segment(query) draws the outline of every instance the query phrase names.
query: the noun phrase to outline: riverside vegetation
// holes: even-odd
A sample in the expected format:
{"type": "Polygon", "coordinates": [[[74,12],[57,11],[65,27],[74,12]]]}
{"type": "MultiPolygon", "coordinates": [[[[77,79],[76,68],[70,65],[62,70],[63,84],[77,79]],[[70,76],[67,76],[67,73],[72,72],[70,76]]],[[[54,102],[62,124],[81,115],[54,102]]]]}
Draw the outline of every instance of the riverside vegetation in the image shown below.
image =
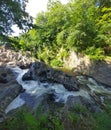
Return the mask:
{"type": "MultiPolygon", "coordinates": [[[[11,31],[10,24],[7,19],[0,19],[4,21],[2,22],[7,21],[7,28],[0,27],[0,44],[3,44],[2,40],[6,40],[7,37],[9,42],[5,41],[5,42],[11,45],[12,48],[16,50],[30,51],[32,56],[33,57],[42,61],[50,65],[59,67],[63,66],[64,59],[67,58],[72,50],[88,55],[91,59],[98,60],[103,60],[107,57],[110,58],[111,54],[111,0],[89,0],[91,1],[83,0],[72,0],[64,5],[59,1],[53,0],[49,0],[47,8],[48,8],[46,12],[42,12],[37,15],[35,24],[31,28],[28,32],[24,33],[17,37],[8,37],[4,34],[11,31]]],[[[76,105],[72,111],[67,111],[63,115],[61,114],[58,115],[59,111],[55,114],[50,113],[42,114],[42,108],[38,109],[36,115],[32,113],[25,110],[20,110],[0,124],[0,130],[33,130],[64,130],[111,130],[111,105],[109,104],[110,100],[103,111],[103,112],[97,114],[91,113],[83,106],[76,105]]],[[[15,21],[9,21],[18,24],[20,28],[23,28],[26,22],[23,18],[21,25],[20,22],[16,17],[15,21]]],[[[30,17],[22,11],[22,13],[14,15],[13,16],[19,15],[20,17],[23,16],[27,19],[30,19],[27,25],[31,25],[31,17],[30,17]]],[[[20,4],[15,3],[11,6],[14,7],[13,11],[17,10],[16,6],[20,4]]],[[[11,7],[10,1],[3,4],[3,5],[11,7]]],[[[2,15],[3,11],[2,9],[0,16],[7,16],[8,14],[2,15]]],[[[1,0],[0,5],[4,2],[1,0]]],[[[24,6],[22,9],[26,8],[24,6]]],[[[9,12],[10,7],[7,12],[9,12]]]]}
{"type": "Polygon", "coordinates": [[[64,114],[58,115],[59,110],[53,115],[49,112],[48,112],[44,114],[42,113],[42,109],[40,106],[37,110],[36,114],[34,115],[30,112],[25,111],[27,110],[22,109],[18,111],[11,117],[7,118],[4,122],[0,123],[0,130],[22,130],[20,129],[29,130],[68,130],[90,130],[110,130],[111,128],[111,118],[110,120],[111,112],[111,105],[108,104],[107,106],[107,110],[105,110],[101,113],[95,114],[94,112],[93,114],[89,112],[86,108],[86,107],[76,104],[73,109],[73,110],[69,112],[67,110],[64,114]]]}

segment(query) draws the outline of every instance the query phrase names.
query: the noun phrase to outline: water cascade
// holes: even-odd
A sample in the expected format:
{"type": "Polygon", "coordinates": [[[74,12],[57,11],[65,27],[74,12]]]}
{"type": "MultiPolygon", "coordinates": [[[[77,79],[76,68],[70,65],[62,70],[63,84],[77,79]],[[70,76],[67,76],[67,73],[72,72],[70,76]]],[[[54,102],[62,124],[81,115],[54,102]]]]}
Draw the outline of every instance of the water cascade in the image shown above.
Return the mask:
{"type": "Polygon", "coordinates": [[[54,102],[61,102],[65,104],[67,101],[68,97],[73,96],[71,97],[75,97],[80,96],[85,98],[91,101],[94,100],[95,96],[101,103],[104,103],[104,100],[105,96],[109,96],[107,97],[111,98],[111,88],[105,86],[98,82],[92,78],[87,76],[76,76],[76,78],[81,85],[79,91],[68,91],[64,86],[64,85],[57,83],[49,83],[47,82],[43,83],[38,80],[29,80],[23,81],[22,78],[25,73],[28,72],[28,68],[27,70],[23,70],[18,67],[14,67],[16,68],[11,68],[14,73],[16,74],[17,78],[18,79],[16,79],[19,84],[22,85],[23,89],[25,90],[24,92],[19,94],[8,106],[5,111],[5,113],[7,113],[12,110],[20,107],[25,104],[26,104],[32,107],[36,104],[36,100],[41,96],[45,94],[48,94],[53,93],[54,97],[54,102]],[[97,96],[98,95],[100,96],[97,96]]]}

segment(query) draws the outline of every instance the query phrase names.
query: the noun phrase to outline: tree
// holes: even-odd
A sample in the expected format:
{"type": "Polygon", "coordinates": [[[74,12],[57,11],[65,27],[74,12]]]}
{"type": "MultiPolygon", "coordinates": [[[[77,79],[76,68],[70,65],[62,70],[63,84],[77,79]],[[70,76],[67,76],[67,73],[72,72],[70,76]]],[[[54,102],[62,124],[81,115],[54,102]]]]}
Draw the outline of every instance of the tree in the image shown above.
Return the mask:
{"type": "Polygon", "coordinates": [[[35,27],[28,32],[29,33],[24,34],[20,37],[20,41],[18,47],[22,48],[20,49],[31,51],[33,56],[53,66],[62,66],[63,63],[65,58],[70,54],[70,51],[74,50],[78,52],[80,52],[87,55],[91,58],[97,60],[101,60],[103,59],[105,55],[111,55],[111,8],[107,6],[109,2],[110,5],[110,2],[101,0],[89,0],[91,1],[83,0],[70,0],[70,2],[65,5],[63,4],[58,0],[49,0],[48,5],[48,9],[46,12],[42,12],[38,14],[36,18],[35,27]]]}
{"type": "Polygon", "coordinates": [[[1,42],[4,38],[5,40],[7,36],[12,34],[13,31],[12,28],[13,25],[17,25],[19,28],[19,29],[27,31],[25,30],[28,30],[32,22],[32,17],[30,16],[29,15],[25,10],[26,4],[28,1],[29,0],[0,0],[0,40],[1,42]]]}
{"type": "Polygon", "coordinates": [[[98,1],[100,4],[101,9],[103,7],[110,7],[111,5],[111,0],[100,0],[98,1]]]}

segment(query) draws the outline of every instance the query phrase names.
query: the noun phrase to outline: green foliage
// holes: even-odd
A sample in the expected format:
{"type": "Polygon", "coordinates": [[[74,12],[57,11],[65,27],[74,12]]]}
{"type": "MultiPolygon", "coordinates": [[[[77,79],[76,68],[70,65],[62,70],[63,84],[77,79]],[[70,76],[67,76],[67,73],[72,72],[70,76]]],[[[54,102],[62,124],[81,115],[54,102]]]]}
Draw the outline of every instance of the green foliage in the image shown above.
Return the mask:
{"type": "Polygon", "coordinates": [[[35,115],[31,114],[31,113],[24,110],[20,110],[11,117],[10,117],[0,124],[0,130],[38,130],[51,130],[49,129],[56,130],[70,129],[73,130],[73,129],[80,130],[110,130],[111,128],[111,104],[107,104],[106,109],[102,111],[104,112],[98,113],[93,113],[89,112],[85,106],[77,104],[75,104],[73,109],[70,111],[65,110],[64,112],[65,113],[61,115],[61,113],[59,110],[56,114],[52,115],[50,112],[44,113],[42,107],[38,107],[37,112],[35,115]]]}
{"type": "Polygon", "coordinates": [[[74,108],[73,110],[77,113],[83,113],[88,112],[88,111],[85,106],[77,104],[76,105],[75,103],[74,108]]]}
{"type": "Polygon", "coordinates": [[[78,130],[87,130],[85,129],[90,130],[110,130],[111,128],[111,104],[110,104],[106,106],[107,110],[103,110],[103,112],[94,114],[95,113],[92,113],[87,110],[85,106],[83,106],[76,104],[74,107],[73,111],[71,112],[70,113],[70,119],[73,124],[74,128],[78,130]]]}
{"type": "Polygon", "coordinates": [[[8,39],[7,35],[9,35],[13,32],[12,27],[13,25],[17,25],[19,28],[19,29],[23,29],[25,31],[29,29],[30,28],[29,26],[33,24],[31,24],[32,22],[32,18],[28,15],[29,14],[25,12],[25,8],[26,6],[27,0],[12,0],[14,1],[10,0],[0,0],[0,41],[1,41],[5,40],[5,42],[7,37],[8,39]]]}
{"type": "Polygon", "coordinates": [[[93,130],[94,128],[94,120],[92,116],[93,116],[92,113],[89,112],[85,106],[79,104],[75,104],[73,108],[70,112],[66,113],[67,114],[65,118],[69,119],[67,121],[67,125],[65,123],[64,126],[67,126],[68,125],[69,128],[66,128],[69,129],[70,128],[72,130],[74,129],[79,130],[93,130]]]}
{"type": "Polygon", "coordinates": [[[97,48],[93,46],[88,48],[87,48],[85,52],[88,56],[89,55],[90,58],[96,60],[96,61],[99,60],[103,60],[104,58],[104,50],[101,48],[97,48]]]}
{"type": "Polygon", "coordinates": [[[38,108],[37,113],[37,115],[35,116],[31,114],[31,113],[24,110],[19,110],[14,116],[9,118],[4,122],[0,124],[0,130],[6,130],[4,129],[11,130],[47,130],[51,129],[58,130],[63,130],[63,125],[61,123],[59,118],[55,116],[51,116],[49,113],[43,114],[42,113],[41,108],[38,108]],[[48,119],[51,118],[51,120],[48,119]]]}
{"type": "Polygon", "coordinates": [[[76,123],[80,121],[80,117],[74,112],[71,112],[70,115],[70,119],[72,123],[76,123]]]}
{"type": "Polygon", "coordinates": [[[110,130],[111,128],[111,104],[107,105],[107,111],[105,111],[102,113],[101,113],[94,115],[95,123],[95,130],[110,130]]]}
{"type": "Polygon", "coordinates": [[[53,66],[58,67],[56,66],[61,67],[62,66],[62,62],[57,59],[54,59],[50,61],[52,62],[50,63],[52,67],[53,66]]]}
{"type": "Polygon", "coordinates": [[[101,9],[103,7],[111,7],[111,0],[99,0],[100,4],[101,9]]]}
{"type": "Polygon", "coordinates": [[[36,120],[31,114],[24,111],[20,111],[16,113],[15,117],[12,117],[11,119],[11,117],[7,119],[4,123],[4,125],[1,124],[0,127],[1,130],[3,129],[6,130],[4,129],[11,130],[16,130],[14,129],[19,130],[23,129],[28,130],[34,130],[35,129],[36,130],[37,125],[36,121],[37,122],[36,120]]]}
{"type": "Polygon", "coordinates": [[[98,20],[97,24],[98,34],[96,38],[95,39],[95,43],[96,41],[98,46],[103,48],[105,53],[105,55],[110,55],[111,54],[110,51],[107,51],[110,49],[111,45],[111,30],[110,32],[111,28],[111,7],[105,7],[101,8],[101,14],[98,20]]]}
{"type": "Polygon", "coordinates": [[[49,0],[48,5],[48,9],[46,12],[42,12],[37,15],[35,24],[34,28],[29,31],[29,32],[24,34],[20,36],[20,39],[19,44],[15,44],[23,50],[27,50],[31,51],[32,55],[33,56],[53,66],[60,66],[64,63],[64,59],[68,56],[71,50],[75,50],[76,52],[80,52],[88,55],[91,59],[100,60],[104,59],[105,56],[110,56],[111,54],[111,36],[110,38],[111,32],[111,7],[109,7],[110,1],[103,2],[105,1],[101,0],[100,1],[94,0],[89,0],[91,1],[83,0],[79,0],[71,1],[65,5],[63,4],[58,0],[49,0]]]}

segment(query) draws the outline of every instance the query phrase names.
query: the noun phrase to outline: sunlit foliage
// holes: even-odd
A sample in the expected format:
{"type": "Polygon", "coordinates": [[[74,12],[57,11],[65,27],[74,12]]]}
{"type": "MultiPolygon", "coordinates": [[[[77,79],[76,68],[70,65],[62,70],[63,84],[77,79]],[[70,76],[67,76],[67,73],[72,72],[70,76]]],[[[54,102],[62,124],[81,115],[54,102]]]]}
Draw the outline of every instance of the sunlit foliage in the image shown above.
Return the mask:
{"type": "Polygon", "coordinates": [[[59,1],[53,0],[49,0],[48,5],[48,9],[46,12],[42,12],[37,15],[36,20],[35,27],[27,33],[22,35],[20,38],[19,47],[24,50],[28,50],[31,51],[33,56],[51,65],[56,66],[62,66],[64,59],[65,58],[69,55],[70,51],[75,50],[76,52],[80,52],[89,55],[90,58],[97,60],[101,60],[107,55],[111,55],[111,23],[111,7],[107,6],[111,3],[110,1],[94,0],[86,1],[88,0],[79,0],[71,1],[65,5],[63,4],[59,1]]]}

